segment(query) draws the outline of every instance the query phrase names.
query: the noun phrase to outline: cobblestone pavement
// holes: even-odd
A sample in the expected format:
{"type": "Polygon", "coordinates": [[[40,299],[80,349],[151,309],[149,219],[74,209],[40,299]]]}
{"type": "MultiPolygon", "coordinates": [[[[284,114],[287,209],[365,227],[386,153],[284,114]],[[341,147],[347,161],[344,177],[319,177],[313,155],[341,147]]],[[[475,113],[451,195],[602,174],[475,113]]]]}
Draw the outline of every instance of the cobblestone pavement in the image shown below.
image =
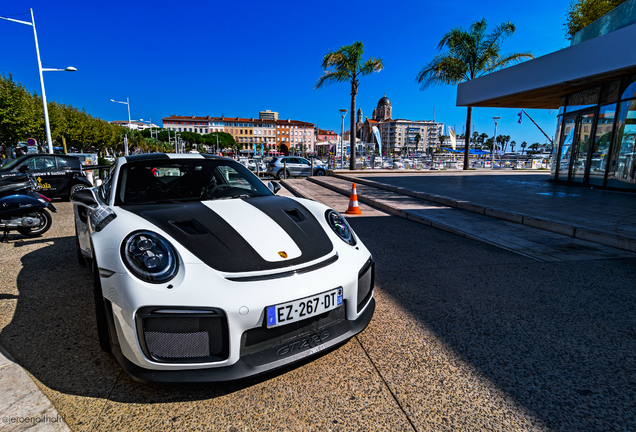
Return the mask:
{"type": "MultiPolygon", "coordinates": [[[[348,220],[373,253],[377,266],[376,295],[377,309],[369,328],[351,341],[313,361],[255,379],[220,385],[141,385],[128,379],[111,357],[98,350],[89,278],[75,260],[73,223],[70,203],[58,203],[52,230],[41,238],[27,239],[14,234],[9,244],[0,244],[0,343],[31,376],[72,430],[242,430],[356,430],[419,431],[476,430],[599,431],[636,429],[636,294],[633,289],[636,272],[636,260],[631,258],[557,262],[542,262],[361,206],[363,214],[348,220]]],[[[347,207],[348,197],[321,188],[315,197],[342,211],[347,207]]]]}

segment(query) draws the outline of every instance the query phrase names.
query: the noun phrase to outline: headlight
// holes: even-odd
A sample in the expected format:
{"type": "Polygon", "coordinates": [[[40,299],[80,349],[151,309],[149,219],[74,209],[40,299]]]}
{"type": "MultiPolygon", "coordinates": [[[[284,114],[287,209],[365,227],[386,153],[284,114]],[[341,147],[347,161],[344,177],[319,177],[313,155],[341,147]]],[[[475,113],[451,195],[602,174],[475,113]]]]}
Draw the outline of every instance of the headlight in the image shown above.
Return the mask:
{"type": "Polygon", "coordinates": [[[152,283],[162,283],[171,280],[176,274],[178,270],[178,258],[176,252],[170,243],[161,236],[155,233],[148,231],[137,231],[132,233],[123,241],[121,251],[122,258],[126,266],[135,276],[144,281],[152,283]]]}
{"type": "Polygon", "coordinates": [[[337,212],[333,210],[328,210],[325,214],[328,223],[334,232],[346,243],[352,246],[356,245],[356,240],[353,231],[343,216],[342,216],[337,212]]]}

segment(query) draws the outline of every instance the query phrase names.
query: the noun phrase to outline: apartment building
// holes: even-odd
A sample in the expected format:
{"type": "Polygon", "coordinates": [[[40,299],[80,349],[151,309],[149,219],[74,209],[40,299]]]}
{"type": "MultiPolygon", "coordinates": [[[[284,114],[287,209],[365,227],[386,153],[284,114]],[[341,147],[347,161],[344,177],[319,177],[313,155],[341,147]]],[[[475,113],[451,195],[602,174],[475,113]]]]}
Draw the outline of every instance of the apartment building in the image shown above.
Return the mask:
{"type": "Polygon", "coordinates": [[[439,145],[439,137],[443,132],[444,124],[429,120],[392,119],[392,104],[385,94],[379,101],[373,112],[373,118],[362,121],[362,110],[357,111],[358,118],[356,136],[366,143],[376,143],[373,133],[373,126],[377,127],[380,132],[382,142],[383,152],[387,149],[395,154],[421,153],[428,147],[434,147],[439,145]],[[416,139],[419,133],[419,141],[416,139]]]}
{"type": "Polygon", "coordinates": [[[179,116],[173,115],[162,119],[163,124],[165,128],[175,132],[195,132],[201,134],[206,134],[214,132],[225,132],[231,134],[244,151],[253,149],[255,144],[259,149],[261,144],[266,148],[273,150],[281,149],[285,154],[291,151],[306,152],[315,152],[314,124],[291,119],[283,120],[246,118],[236,117],[215,117],[179,116]]]}

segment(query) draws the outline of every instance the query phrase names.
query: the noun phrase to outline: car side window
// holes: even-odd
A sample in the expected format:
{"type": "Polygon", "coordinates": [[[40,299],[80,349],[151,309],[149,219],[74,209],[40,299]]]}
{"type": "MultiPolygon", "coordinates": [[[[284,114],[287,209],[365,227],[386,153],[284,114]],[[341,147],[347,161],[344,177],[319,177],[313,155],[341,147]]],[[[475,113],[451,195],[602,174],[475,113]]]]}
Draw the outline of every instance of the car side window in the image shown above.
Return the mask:
{"type": "Polygon", "coordinates": [[[56,169],[55,158],[51,156],[39,156],[32,158],[33,163],[34,161],[35,170],[50,169],[56,169]]]}
{"type": "Polygon", "coordinates": [[[295,164],[299,163],[297,159],[295,158],[287,158],[287,163],[295,164]]]}
{"type": "Polygon", "coordinates": [[[110,200],[112,184],[112,180],[115,168],[115,165],[112,165],[105,178],[99,190],[98,196],[107,204],[110,200]]]}
{"type": "Polygon", "coordinates": [[[58,157],[54,159],[56,159],[58,169],[59,168],[71,168],[71,167],[68,162],[65,159],[58,157]]]}
{"type": "Polygon", "coordinates": [[[35,158],[31,158],[27,160],[20,166],[26,166],[31,170],[32,170],[36,169],[35,158]]]}
{"type": "Polygon", "coordinates": [[[309,161],[305,159],[299,158],[299,163],[306,165],[310,165],[310,162],[309,161]]]}

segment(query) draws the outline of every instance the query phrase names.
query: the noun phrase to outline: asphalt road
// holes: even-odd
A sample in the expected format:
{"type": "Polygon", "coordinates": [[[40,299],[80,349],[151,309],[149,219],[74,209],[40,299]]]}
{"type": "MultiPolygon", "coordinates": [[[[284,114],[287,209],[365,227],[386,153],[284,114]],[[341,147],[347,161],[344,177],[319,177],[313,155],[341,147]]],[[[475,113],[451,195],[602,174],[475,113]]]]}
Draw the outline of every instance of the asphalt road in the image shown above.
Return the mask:
{"type": "MultiPolygon", "coordinates": [[[[360,206],[364,213],[349,222],[376,257],[376,315],[366,331],[339,348],[303,365],[254,379],[223,385],[141,385],[127,378],[113,359],[99,350],[94,320],[90,278],[75,258],[71,204],[59,202],[52,230],[40,239],[25,239],[13,234],[10,244],[0,244],[0,344],[27,370],[73,430],[222,430],[233,431],[290,430],[342,430],[439,431],[454,430],[636,431],[636,264],[635,258],[544,263],[360,206]]],[[[346,207],[347,198],[340,198],[338,211],[346,207]]]]}

